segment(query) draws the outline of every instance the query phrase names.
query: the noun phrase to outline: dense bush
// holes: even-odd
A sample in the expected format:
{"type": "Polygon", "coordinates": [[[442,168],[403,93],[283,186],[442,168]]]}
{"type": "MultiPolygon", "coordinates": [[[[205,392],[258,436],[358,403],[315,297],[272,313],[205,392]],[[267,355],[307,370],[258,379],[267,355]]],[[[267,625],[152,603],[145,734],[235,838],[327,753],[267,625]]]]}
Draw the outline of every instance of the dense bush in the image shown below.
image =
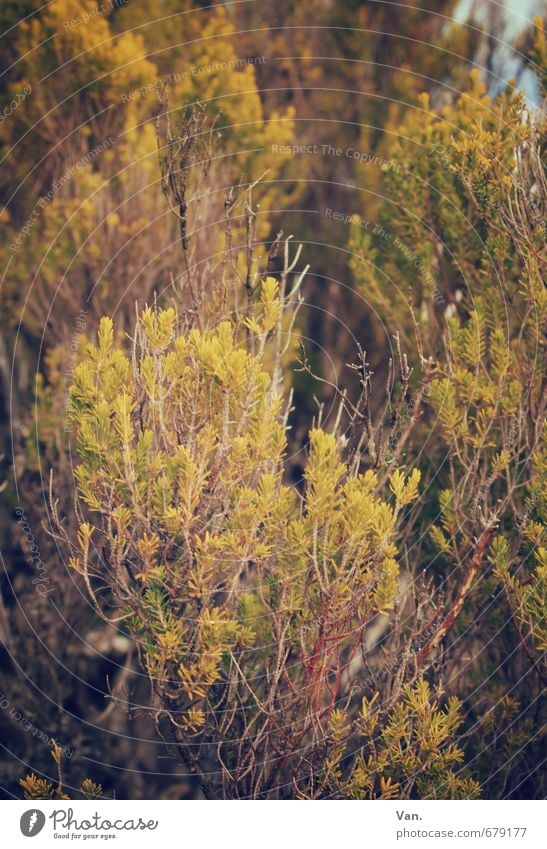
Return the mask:
{"type": "Polygon", "coordinates": [[[284,411],[274,378],[281,351],[268,351],[270,335],[277,343],[283,308],[274,277],[263,283],[257,309],[244,323],[251,333],[238,342],[236,327],[226,321],[207,331],[176,332],[176,312],[146,310],[140,317],[130,358],[115,346],[111,321],[102,320],[97,347],[89,346],[75,376],[70,400],[81,464],[76,469],[80,497],[89,509],[90,521],[82,522],[69,564],[82,575],[102,616],[116,603],[116,619],[135,639],[159,702],[158,713],[169,716],[180,752],[208,796],[257,797],[263,794],[312,798],[328,793],[388,798],[418,790],[424,796],[444,792],[451,797],[475,795],[479,789],[450,770],[463,754],[451,740],[460,722],[457,699],[441,711],[423,678],[404,689],[392,708],[363,700],[360,714],[354,717],[352,691],[346,678],[354,657],[362,651],[363,632],[375,618],[392,610],[398,590],[396,530],[406,507],[417,497],[420,473],[414,469],[406,480],[398,469],[381,488],[376,473],[342,461],[336,436],[316,427],[311,433],[302,494],[283,484],[284,411]],[[351,748],[361,753],[341,766],[351,748]]]}

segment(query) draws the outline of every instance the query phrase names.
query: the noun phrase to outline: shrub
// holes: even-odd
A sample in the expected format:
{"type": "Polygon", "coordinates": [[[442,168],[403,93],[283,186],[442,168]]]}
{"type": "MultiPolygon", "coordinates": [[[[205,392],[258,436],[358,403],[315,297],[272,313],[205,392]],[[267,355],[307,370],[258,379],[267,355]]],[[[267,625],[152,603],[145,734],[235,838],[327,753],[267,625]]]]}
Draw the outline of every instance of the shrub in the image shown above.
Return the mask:
{"type": "Polygon", "coordinates": [[[287,306],[273,277],[268,277],[250,315],[239,323],[223,321],[214,328],[181,330],[174,308],[144,311],[139,318],[130,354],[115,344],[111,319],[101,321],[97,346],[89,345],[71,388],[71,413],[76,429],[80,464],[76,470],[80,498],[90,512],[71,544],[70,565],[83,576],[100,615],[115,617],[136,640],[159,705],[156,716],[168,716],[180,753],[206,795],[230,797],[347,795],[380,797],[407,796],[421,783],[428,793],[475,795],[477,788],[450,771],[462,754],[449,740],[458,724],[458,706],[453,700],[443,713],[424,680],[404,689],[398,702],[371,705],[357,716],[348,672],[370,622],[392,610],[398,592],[397,529],[407,506],[418,496],[419,471],[393,473],[382,487],[376,473],[345,462],[339,438],[319,427],[312,428],[302,488],[292,488],[283,481],[286,417],[279,375],[279,326],[287,306]]]}

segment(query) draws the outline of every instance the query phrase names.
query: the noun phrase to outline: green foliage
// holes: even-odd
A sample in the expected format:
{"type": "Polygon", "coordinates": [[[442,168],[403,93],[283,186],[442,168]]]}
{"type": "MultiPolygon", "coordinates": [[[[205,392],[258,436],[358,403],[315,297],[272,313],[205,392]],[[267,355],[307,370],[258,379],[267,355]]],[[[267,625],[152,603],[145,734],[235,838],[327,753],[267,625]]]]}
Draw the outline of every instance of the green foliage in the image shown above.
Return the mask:
{"type": "Polygon", "coordinates": [[[451,795],[475,794],[477,788],[452,774],[449,767],[460,759],[460,751],[448,742],[456,726],[457,706],[450,702],[447,713],[436,710],[424,681],[407,690],[393,712],[380,711],[377,720],[384,723],[382,746],[369,741],[368,769],[379,781],[366,780],[364,755],[344,780],[337,759],[364,722],[362,715],[356,726],[339,705],[341,679],[348,653],[355,653],[367,622],[392,609],[398,591],[397,526],[404,508],[418,497],[419,472],[390,474],[388,491],[382,499],[376,473],[353,471],[343,459],[336,437],[319,428],[311,430],[302,496],[283,483],[285,432],[282,399],[275,391],[271,372],[273,331],[285,307],[274,280],[267,279],[251,314],[240,328],[226,320],[211,330],[179,332],[175,310],[145,310],[139,318],[133,351],[129,357],[116,345],[112,321],[101,320],[97,345],[88,345],[71,389],[71,416],[76,428],[80,465],[75,469],[80,495],[89,510],[89,521],[81,523],[70,565],[84,576],[95,601],[106,611],[113,601],[124,610],[126,629],[137,639],[150,679],[171,719],[180,750],[198,772],[205,792],[216,792],[188,741],[205,753],[212,747],[219,753],[224,794],[253,795],[284,777],[294,781],[300,794],[310,798],[326,793],[337,775],[337,794],[408,795],[415,784],[410,775],[418,767],[426,771],[416,786],[431,794],[445,783],[451,795]],[[242,733],[248,742],[255,733],[249,770],[243,772],[236,741],[242,733]],[[410,735],[408,753],[396,759],[402,743],[393,728],[402,722],[410,735]],[[286,767],[268,766],[269,754],[279,752],[286,767]],[[99,581],[109,587],[110,600],[91,589],[99,581]],[[276,705],[281,707],[288,735],[276,720],[276,705]],[[317,774],[310,780],[305,763],[311,758],[317,774]],[[220,705],[230,707],[229,716],[219,721],[220,705]]]}
{"type": "MultiPolygon", "coordinates": [[[[504,722],[502,695],[505,687],[522,706],[529,695],[524,680],[541,687],[545,679],[545,566],[545,334],[547,298],[545,287],[545,230],[544,113],[528,110],[523,95],[512,86],[492,100],[478,74],[473,71],[467,89],[452,103],[436,109],[424,95],[420,111],[408,115],[390,153],[400,168],[387,171],[384,178],[385,195],[378,232],[354,232],[351,242],[355,283],[409,347],[417,340],[420,367],[432,375],[427,406],[408,443],[407,461],[418,456],[425,485],[431,488],[435,508],[421,504],[422,520],[427,526],[427,543],[410,534],[408,544],[418,561],[428,560],[447,591],[442,626],[418,656],[424,661],[449,633],[472,644],[464,668],[467,681],[493,676],[482,697],[504,722]],[[513,646],[512,662],[504,662],[508,646],[513,646]],[[480,624],[488,610],[487,636],[480,624]]],[[[507,757],[518,759],[531,719],[524,710],[510,739],[516,748],[507,757]]],[[[474,705],[477,760],[483,750],[482,711],[474,705]]],[[[536,62],[544,61],[544,31],[536,20],[536,62]]],[[[445,675],[459,677],[457,658],[445,657],[445,675]]]]}
{"type": "MultiPolygon", "coordinates": [[[[364,698],[355,723],[359,748],[357,757],[346,776],[335,759],[343,754],[341,747],[333,749],[330,781],[340,795],[354,799],[430,798],[473,799],[480,797],[480,787],[478,783],[458,773],[457,767],[463,760],[463,751],[451,742],[461,723],[461,705],[458,699],[450,698],[444,708],[440,707],[439,698],[434,698],[427,682],[419,678],[414,685],[406,687],[402,700],[384,718],[376,703],[377,694],[370,700],[364,698]]],[[[341,712],[331,719],[331,728],[335,742],[343,736],[339,733],[345,718],[341,712]]]]}
{"type": "Polygon", "coordinates": [[[57,767],[58,778],[57,785],[44,778],[39,778],[33,773],[20,780],[20,784],[24,791],[24,798],[28,800],[49,800],[56,799],[67,800],[73,798],[80,798],[84,800],[98,799],[103,797],[103,788],[90,779],[84,779],[77,791],[78,795],[74,797],[67,795],[63,787],[62,760],[62,753],[60,747],[52,740],[52,747],[51,755],[57,767]]]}
{"type": "MultiPolygon", "coordinates": [[[[495,223],[500,209],[511,189],[511,177],[516,151],[530,136],[530,128],[524,119],[523,94],[508,91],[493,101],[486,95],[486,87],[476,72],[472,72],[467,88],[454,104],[435,111],[426,95],[421,98],[420,108],[408,114],[396,140],[391,143],[390,156],[397,167],[385,171],[383,183],[386,200],[379,212],[379,227],[364,232],[356,228],[350,246],[354,254],[350,264],[358,285],[390,324],[405,332],[408,344],[413,338],[414,312],[422,334],[425,353],[440,356],[439,340],[444,327],[444,313],[454,313],[455,304],[462,303],[461,308],[487,312],[490,327],[499,327],[506,318],[501,298],[491,299],[489,288],[503,287],[508,298],[520,290],[518,257],[508,234],[501,234],[495,223]]],[[[471,363],[480,352],[480,335],[466,331],[466,356],[471,363]]]]}

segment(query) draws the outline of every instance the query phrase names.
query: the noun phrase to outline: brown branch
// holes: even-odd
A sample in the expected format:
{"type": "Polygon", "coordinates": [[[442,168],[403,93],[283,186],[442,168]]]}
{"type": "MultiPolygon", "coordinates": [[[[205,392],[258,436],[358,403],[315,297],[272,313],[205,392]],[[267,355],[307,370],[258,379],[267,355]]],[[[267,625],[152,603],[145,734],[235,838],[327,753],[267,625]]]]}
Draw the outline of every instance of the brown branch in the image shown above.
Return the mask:
{"type": "Polygon", "coordinates": [[[495,531],[497,522],[488,525],[478,539],[472,560],[466,576],[461,585],[452,608],[432,638],[423,648],[417,656],[418,663],[422,663],[439,645],[453,626],[462,608],[472,586],[486,550],[495,531]]]}

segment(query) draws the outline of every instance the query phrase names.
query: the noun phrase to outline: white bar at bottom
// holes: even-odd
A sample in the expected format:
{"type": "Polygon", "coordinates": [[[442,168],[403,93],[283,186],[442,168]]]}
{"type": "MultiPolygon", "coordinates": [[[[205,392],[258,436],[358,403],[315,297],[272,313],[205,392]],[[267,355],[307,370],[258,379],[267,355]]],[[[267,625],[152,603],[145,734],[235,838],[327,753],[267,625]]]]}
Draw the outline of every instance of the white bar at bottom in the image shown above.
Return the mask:
{"type": "Polygon", "coordinates": [[[18,847],[111,846],[120,849],[144,846],[164,849],[202,846],[223,849],[351,849],[410,849],[416,847],[479,849],[490,847],[525,847],[529,849],[543,849],[547,846],[544,802],[538,801],[315,801],[244,802],[230,801],[120,801],[91,802],[73,801],[24,802],[8,801],[2,803],[0,844],[7,849],[18,847]]]}

